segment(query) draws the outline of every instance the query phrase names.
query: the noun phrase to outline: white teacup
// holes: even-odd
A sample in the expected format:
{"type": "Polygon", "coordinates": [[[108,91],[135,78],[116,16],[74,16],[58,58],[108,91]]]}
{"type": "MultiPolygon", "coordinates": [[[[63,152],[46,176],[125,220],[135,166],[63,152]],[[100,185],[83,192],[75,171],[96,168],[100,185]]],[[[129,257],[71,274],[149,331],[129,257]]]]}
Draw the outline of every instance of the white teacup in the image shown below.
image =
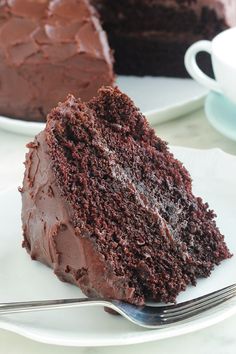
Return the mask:
{"type": "Polygon", "coordinates": [[[212,90],[225,95],[229,99],[236,104],[236,27],[235,27],[222,32],[211,41],[204,40],[196,42],[187,51],[185,57],[185,66],[191,77],[204,86],[212,90]],[[203,72],[199,67],[196,61],[197,54],[203,51],[207,52],[211,55],[213,67],[216,80],[212,79],[205,74],[203,72]]]}

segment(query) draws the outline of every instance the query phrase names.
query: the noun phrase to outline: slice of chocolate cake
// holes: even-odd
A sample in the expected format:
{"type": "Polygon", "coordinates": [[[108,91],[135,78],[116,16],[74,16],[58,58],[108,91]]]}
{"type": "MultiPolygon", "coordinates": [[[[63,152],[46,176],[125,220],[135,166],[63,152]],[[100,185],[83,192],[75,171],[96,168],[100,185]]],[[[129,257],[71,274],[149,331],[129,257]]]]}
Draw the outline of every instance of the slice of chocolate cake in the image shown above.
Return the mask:
{"type": "Polygon", "coordinates": [[[91,6],[88,0],[1,0],[0,5],[0,115],[27,120],[44,121],[48,112],[57,105],[58,101],[64,100],[69,92],[79,96],[84,100],[90,100],[102,85],[112,85],[114,80],[112,58],[106,36],[101,27],[95,9],[91,6]]]}
{"type": "Polygon", "coordinates": [[[197,278],[209,276],[213,268],[223,260],[231,256],[222,236],[215,223],[215,215],[202,200],[192,194],[191,178],[185,168],[169,151],[165,142],[156,136],[144,117],[129,98],[118,90],[108,87],[100,90],[98,96],[86,104],[71,95],[48,115],[46,129],[37,136],[34,141],[28,145],[29,151],[26,157],[26,168],[22,191],[22,217],[24,238],[23,245],[34,260],[38,260],[52,267],[60,279],[78,285],[87,296],[118,299],[141,305],[147,300],[162,301],[167,302],[175,300],[180,291],[185,290],[188,284],[196,284],[197,278]]]}

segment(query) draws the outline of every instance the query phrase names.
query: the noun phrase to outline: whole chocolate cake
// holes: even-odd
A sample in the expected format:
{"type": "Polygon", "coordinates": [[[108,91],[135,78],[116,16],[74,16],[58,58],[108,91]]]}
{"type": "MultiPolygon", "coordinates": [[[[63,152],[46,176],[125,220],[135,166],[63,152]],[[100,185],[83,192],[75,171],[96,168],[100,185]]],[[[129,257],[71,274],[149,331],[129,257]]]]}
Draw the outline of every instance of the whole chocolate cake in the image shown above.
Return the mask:
{"type": "Polygon", "coordinates": [[[94,96],[99,88],[103,85],[112,85],[114,78],[110,51],[105,34],[102,29],[94,9],[87,0],[0,0],[0,115],[2,115],[29,120],[43,121],[50,110],[57,105],[58,101],[64,100],[69,92],[86,100],[94,96]]]}
{"type": "MultiPolygon", "coordinates": [[[[236,0],[118,0],[92,0],[94,4],[100,13],[103,23],[103,27],[107,31],[110,45],[115,51],[115,66],[116,72],[121,74],[146,75],[154,75],[182,77],[187,75],[184,65],[184,55],[188,47],[197,40],[204,39],[211,39],[217,34],[226,28],[236,26],[236,0]]],[[[210,71],[210,58],[202,55],[200,64],[205,70],[210,71]]]]}
{"type": "Polygon", "coordinates": [[[192,194],[191,178],[185,168],[169,151],[165,142],[156,136],[144,117],[129,98],[117,89],[107,87],[100,90],[98,96],[85,104],[71,95],[48,115],[46,129],[37,136],[34,141],[28,145],[29,151],[26,156],[25,171],[22,192],[22,216],[24,240],[23,245],[34,260],[40,261],[52,267],[56,275],[62,280],[77,284],[87,296],[118,299],[141,305],[147,300],[170,302],[175,300],[180,291],[185,290],[188,284],[196,284],[197,278],[209,276],[213,268],[223,260],[231,256],[222,236],[215,223],[215,215],[202,200],[192,194]]]}

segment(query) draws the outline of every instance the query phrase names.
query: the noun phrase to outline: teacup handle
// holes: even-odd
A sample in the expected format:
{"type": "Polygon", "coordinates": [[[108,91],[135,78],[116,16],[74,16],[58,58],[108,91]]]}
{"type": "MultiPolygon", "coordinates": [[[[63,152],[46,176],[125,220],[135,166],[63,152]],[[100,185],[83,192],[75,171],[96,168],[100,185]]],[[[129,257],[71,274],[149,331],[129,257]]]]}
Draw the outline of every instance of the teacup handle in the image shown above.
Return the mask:
{"type": "Polygon", "coordinates": [[[199,67],[196,60],[196,57],[198,53],[204,51],[212,55],[212,41],[202,40],[193,44],[187,51],[185,55],[185,66],[187,70],[191,77],[204,86],[211,90],[215,91],[219,93],[223,93],[219,85],[216,80],[213,79],[206,75],[199,67]]]}

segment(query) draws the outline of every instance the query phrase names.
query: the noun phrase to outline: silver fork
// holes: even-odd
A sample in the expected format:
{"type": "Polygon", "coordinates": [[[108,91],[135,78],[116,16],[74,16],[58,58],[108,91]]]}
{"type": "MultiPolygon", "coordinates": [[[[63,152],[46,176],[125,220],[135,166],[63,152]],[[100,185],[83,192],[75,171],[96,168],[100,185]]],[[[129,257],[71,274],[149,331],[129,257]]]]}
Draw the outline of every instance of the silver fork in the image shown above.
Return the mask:
{"type": "Polygon", "coordinates": [[[34,301],[24,302],[0,303],[0,315],[6,315],[16,313],[58,309],[67,308],[71,308],[89,306],[104,306],[117,312],[133,323],[146,328],[160,328],[191,318],[223,303],[236,295],[236,284],[224,288],[205,295],[192,300],[183,302],[178,304],[174,304],[162,306],[136,306],[120,301],[114,300],[92,299],[87,298],[54,300],[34,301]]]}

